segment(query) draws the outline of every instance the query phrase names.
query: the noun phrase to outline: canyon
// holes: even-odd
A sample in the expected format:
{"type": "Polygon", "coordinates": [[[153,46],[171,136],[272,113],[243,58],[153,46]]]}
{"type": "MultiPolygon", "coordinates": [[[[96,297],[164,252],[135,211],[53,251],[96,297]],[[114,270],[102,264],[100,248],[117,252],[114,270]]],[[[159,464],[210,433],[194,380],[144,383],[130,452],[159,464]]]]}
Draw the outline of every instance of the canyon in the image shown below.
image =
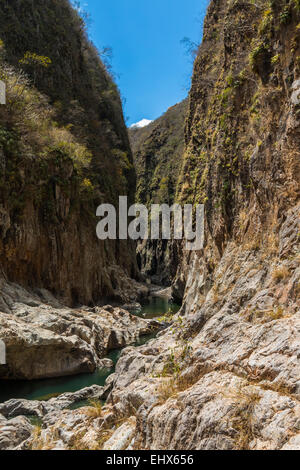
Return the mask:
{"type": "MultiPolygon", "coordinates": [[[[82,136],[81,127],[90,117],[88,104],[85,109],[78,72],[94,53],[70,4],[64,0],[58,18],[70,18],[74,27],[68,46],[74,53],[67,68],[73,81],[66,97],[63,93],[64,64],[58,62],[58,76],[54,78],[50,67],[38,67],[34,87],[21,76],[30,100],[38,92],[40,116],[56,113],[58,125],[48,124],[47,133],[56,138],[56,148],[40,140],[15,109],[0,110],[0,150],[2,174],[9,186],[1,184],[1,241],[0,338],[7,342],[7,365],[0,366],[0,377],[28,379],[73,374],[112,366],[107,357],[109,349],[123,348],[114,369],[102,387],[96,385],[43,400],[12,399],[0,405],[0,449],[31,450],[300,450],[300,441],[300,141],[300,1],[249,1],[215,0],[210,3],[205,20],[203,39],[196,56],[189,99],[168,110],[161,118],[140,129],[130,129],[128,138],[119,98],[99,57],[95,60],[100,82],[89,87],[89,94],[103,86],[98,109],[92,108],[96,121],[82,136]],[[102,190],[107,202],[114,203],[121,191],[142,204],[173,203],[205,204],[205,237],[203,250],[188,252],[178,240],[138,242],[137,251],[132,241],[101,242],[96,240],[94,210],[103,200],[102,190]],[[170,287],[168,296],[182,303],[180,310],[149,321],[132,314],[125,305],[140,302],[149,295],[152,282],[170,287]],[[76,96],[80,104],[68,127],[61,109],[71,111],[76,96]],[[47,198],[42,190],[51,195],[50,221],[42,216],[47,198]],[[153,332],[146,343],[136,347],[136,339],[153,332]],[[79,153],[85,156],[84,167],[72,158],[79,153]],[[90,400],[79,408],[72,409],[72,403],[90,400]],[[80,40],[86,46],[79,49],[71,47],[80,40]],[[60,145],[62,136],[70,145],[60,145]],[[91,136],[97,134],[96,146],[91,136]],[[109,177],[110,187],[103,181],[109,177]]],[[[56,1],[48,0],[46,12],[39,11],[40,1],[24,12],[26,1],[4,2],[0,12],[14,18],[21,14],[30,24],[40,17],[43,26],[13,47],[12,33],[0,24],[1,66],[10,80],[15,80],[16,60],[24,57],[28,43],[37,34],[37,54],[54,59],[54,50],[65,47],[58,34],[52,47],[44,44],[42,31],[53,31],[55,24],[47,18],[56,1]]],[[[13,103],[18,103],[13,84],[8,90],[13,103]]]]}

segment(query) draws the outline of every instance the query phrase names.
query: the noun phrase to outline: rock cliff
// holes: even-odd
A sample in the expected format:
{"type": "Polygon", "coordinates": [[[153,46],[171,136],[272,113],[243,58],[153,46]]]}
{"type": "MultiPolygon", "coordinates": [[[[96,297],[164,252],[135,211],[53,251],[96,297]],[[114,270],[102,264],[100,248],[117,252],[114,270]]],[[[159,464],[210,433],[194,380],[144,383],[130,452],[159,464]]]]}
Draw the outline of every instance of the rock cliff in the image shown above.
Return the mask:
{"type": "MultiPolygon", "coordinates": [[[[135,128],[128,130],[133,153],[137,176],[137,182],[136,201],[150,207],[151,204],[167,204],[171,206],[174,202],[183,159],[184,147],[184,131],[188,102],[184,100],[167,110],[165,114],[144,128],[135,128]]],[[[151,277],[152,281],[162,285],[170,285],[176,273],[179,260],[178,245],[172,241],[162,240],[147,240],[138,244],[137,256],[139,268],[147,276],[151,277]]]]}
{"type": "Polygon", "coordinates": [[[100,242],[96,237],[96,207],[101,203],[117,203],[119,195],[127,195],[133,202],[135,187],[135,174],[127,132],[123,118],[121,101],[117,87],[94,47],[87,38],[84,22],[68,1],[40,0],[4,0],[0,6],[0,73],[7,86],[7,105],[0,108],[0,262],[3,273],[10,280],[29,287],[46,287],[68,304],[93,303],[106,297],[121,300],[122,294],[120,286],[126,279],[137,274],[134,246],[129,242],[100,242]]]}
{"type": "Polygon", "coordinates": [[[185,135],[186,145],[182,174],[178,184],[177,199],[182,202],[204,203],[206,208],[205,246],[203,252],[183,253],[173,289],[184,293],[183,307],[172,328],[156,341],[137,351],[131,349],[124,352],[117,367],[111,401],[126,416],[132,415],[132,406],[138,410],[131,444],[136,448],[163,449],[286,449],[299,448],[299,336],[300,290],[299,228],[300,134],[299,2],[254,2],[218,0],[211,2],[205,23],[204,38],[195,62],[185,135]]]}

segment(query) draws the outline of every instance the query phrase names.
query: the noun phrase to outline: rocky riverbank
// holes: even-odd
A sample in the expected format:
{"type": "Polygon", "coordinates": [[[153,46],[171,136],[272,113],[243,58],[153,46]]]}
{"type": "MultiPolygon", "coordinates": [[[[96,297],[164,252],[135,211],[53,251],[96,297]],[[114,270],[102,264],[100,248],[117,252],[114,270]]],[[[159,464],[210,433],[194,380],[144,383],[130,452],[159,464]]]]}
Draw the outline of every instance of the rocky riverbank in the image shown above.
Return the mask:
{"type": "MultiPolygon", "coordinates": [[[[216,274],[216,282],[205,296],[199,298],[199,261],[196,255],[189,273],[185,302],[182,309],[173,319],[173,324],[144,346],[125,348],[116,366],[115,373],[108,378],[106,391],[108,395],[105,406],[101,408],[90,406],[75,410],[51,411],[43,417],[43,425],[21,444],[21,448],[66,449],[223,449],[283,450],[300,448],[299,417],[300,413],[299,322],[299,241],[294,236],[295,207],[280,231],[281,256],[275,263],[264,258],[264,252],[257,253],[232,244],[227,247],[216,274]],[[289,276],[278,276],[284,270],[289,276]]],[[[27,429],[28,423],[22,419],[18,425],[27,429]]],[[[5,415],[10,409],[6,403],[5,415]]]]}
{"type": "Polygon", "coordinates": [[[1,310],[5,309],[0,316],[0,338],[5,342],[6,348],[7,364],[0,367],[0,378],[11,379],[25,379],[29,380],[50,377],[57,377],[93,371],[106,365],[107,361],[105,357],[108,351],[126,346],[135,342],[140,337],[151,333],[160,327],[159,323],[142,319],[132,315],[126,310],[109,306],[100,307],[71,309],[61,305],[48,291],[43,290],[38,293],[31,292],[15,284],[9,283],[1,280],[1,310]]]}

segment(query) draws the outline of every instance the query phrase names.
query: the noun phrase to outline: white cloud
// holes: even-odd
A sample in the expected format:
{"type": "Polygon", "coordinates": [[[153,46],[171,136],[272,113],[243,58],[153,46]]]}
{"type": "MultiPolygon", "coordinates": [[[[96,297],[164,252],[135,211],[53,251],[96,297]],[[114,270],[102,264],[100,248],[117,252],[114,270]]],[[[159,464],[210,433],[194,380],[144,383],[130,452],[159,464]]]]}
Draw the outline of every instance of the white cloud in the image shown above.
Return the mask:
{"type": "Polygon", "coordinates": [[[131,125],[130,128],[141,128],[145,127],[151,123],[152,122],[153,122],[152,120],[144,119],[142,119],[142,120],[136,123],[131,125]]]}

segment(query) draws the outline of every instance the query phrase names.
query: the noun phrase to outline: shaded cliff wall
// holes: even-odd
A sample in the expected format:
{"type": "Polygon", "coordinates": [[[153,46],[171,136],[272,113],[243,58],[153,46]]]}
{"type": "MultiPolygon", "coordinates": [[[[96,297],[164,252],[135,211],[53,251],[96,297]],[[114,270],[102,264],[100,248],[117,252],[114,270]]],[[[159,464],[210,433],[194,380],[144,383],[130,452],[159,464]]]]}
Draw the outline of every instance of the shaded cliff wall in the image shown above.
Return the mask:
{"type": "Polygon", "coordinates": [[[136,276],[135,247],[129,242],[99,242],[96,237],[96,208],[102,201],[117,204],[119,195],[128,195],[133,202],[135,190],[135,172],[118,89],[86,35],[84,22],[68,1],[45,0],[4,0],[0,6],[1,75],[8,84],[8,104],[0,109],[0,127],[1,183],[0,192],[1,224],[0,262],[3,272],[9,279],[33,287],[46,287],[62,297],[68,303],[93,302],[102,297],[119,296],[122,276],[136,276]],[[21,70],[29,77],[29,81],[22,75],[21,70]]]}
{"type": "MultiPolygon", "coordinates": [[[[145,204],[148,208],[152,204],[167,204],[171,206],[175,201],[176,190],[184,152],[184,129],[188,102],[184,100],[167,110],[165,114],[144,128],[134,128],[129,131],[130,142],[132,147],[137,175],[137,185],[136,202],[145,204]]],[[[138,244],[138,263],[143,273],[151,277],[152,281],[164,285],[170,285],[176,273],[179,260],[178,244],[165,240],[147,240],[138,244]]]]}
{"type": "MultiPolygon", "coordinates": [[[[121,411],[132,431],[129,445],[135,449],[242,450],[300,449],[300,437],[297,422],[300,406],[299,370],[300,252],[300,30],[300,1],[271,1],[213,0],[209,6],[205,24],[204,39],[195,62],[186,128],[186,147],[182,172],[178,186],[177,201],[206,204],[204,251],[182,253],[173,290],[175,294],[183,297],[183,305],[172,326],[143,348],[125,350],[117,365],[111,395],[108,400],[119,423],[121,411]]],[[[116,431],[107,445],[121,441],[116,431]]]]}

